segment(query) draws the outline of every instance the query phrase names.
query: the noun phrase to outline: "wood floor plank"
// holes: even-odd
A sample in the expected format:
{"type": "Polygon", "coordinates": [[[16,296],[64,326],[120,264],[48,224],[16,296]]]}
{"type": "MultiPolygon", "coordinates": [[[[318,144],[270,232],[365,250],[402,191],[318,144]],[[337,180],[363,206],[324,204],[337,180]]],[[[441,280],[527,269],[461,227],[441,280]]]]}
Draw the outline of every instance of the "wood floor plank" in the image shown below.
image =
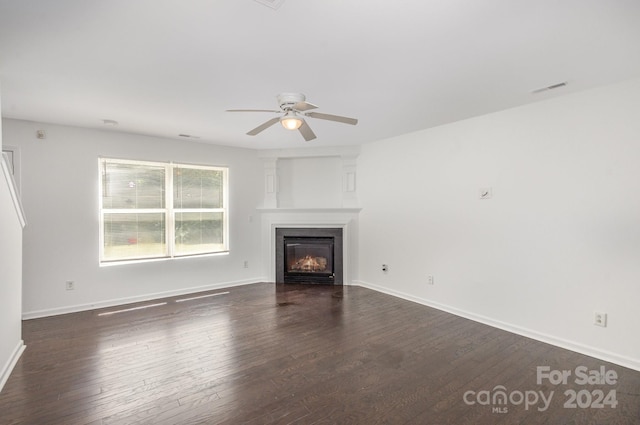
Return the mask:
{"type": "Polygon", "coordinates": [[[640,424],[640,373],[467,320],[444,312],[359,287],[262,283],[197,294],[214,296],[178,302],[183,296],[129,305],[125,308],[163,303],[152,308],[118,312],[118,307],[25,321],[22,330],[27,347],[0,395],[0,424],[114,425],[119,424],[319,424],[640,424]],[[595,370],[602,366],[615,371],[620,378],[614,387],[536,384],[536,366],[547,366],[555,370],[575,369],[580,364],[595,370]],[[510,403],[506,414],[493,410],[494,404],[465,403],[464,392],[492,391],[499,385],[510,391],[556,392],[547,411],[510,403]],[[565,390],[616,389],[617,407],[565,409],[565,390]]]}

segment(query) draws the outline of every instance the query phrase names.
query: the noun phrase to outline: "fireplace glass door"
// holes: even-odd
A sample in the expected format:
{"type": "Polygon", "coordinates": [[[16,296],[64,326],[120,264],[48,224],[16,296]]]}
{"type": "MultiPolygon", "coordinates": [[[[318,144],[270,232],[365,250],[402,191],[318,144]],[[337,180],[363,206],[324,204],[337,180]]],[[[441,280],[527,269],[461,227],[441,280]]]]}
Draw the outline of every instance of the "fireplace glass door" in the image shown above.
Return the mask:
{"type": "Polygon", "coordinates": [[[284,237],[284,255],[285,271],[284,275],[285,281],[296,282],[333,283],[334,275],[334,237],[284,237]]]}

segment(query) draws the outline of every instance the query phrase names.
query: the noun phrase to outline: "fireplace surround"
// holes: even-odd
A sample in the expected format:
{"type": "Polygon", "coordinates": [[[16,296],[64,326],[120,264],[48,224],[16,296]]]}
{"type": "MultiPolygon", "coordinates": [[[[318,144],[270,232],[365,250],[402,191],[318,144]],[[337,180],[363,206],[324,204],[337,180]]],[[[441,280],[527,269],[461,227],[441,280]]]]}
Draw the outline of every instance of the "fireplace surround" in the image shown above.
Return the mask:
{"type": "Polygon", "coordinates": [[[275,260],[276,282],[283,283],[301,283],[343,285],[343,228],[297,228],[277,227],[275,234],[275,260]]]}

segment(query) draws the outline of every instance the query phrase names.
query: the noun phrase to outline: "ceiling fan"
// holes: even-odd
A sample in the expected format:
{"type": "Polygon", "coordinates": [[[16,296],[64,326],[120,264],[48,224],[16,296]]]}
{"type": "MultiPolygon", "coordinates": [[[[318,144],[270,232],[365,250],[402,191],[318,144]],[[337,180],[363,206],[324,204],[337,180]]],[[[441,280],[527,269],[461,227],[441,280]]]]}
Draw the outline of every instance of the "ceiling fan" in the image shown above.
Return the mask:
{"type": "Polygon", "coordinates": [[[318,108],[317,106],[306,101],[305,95],[298,93],[282,93],[277,97],[280,109],[281,110],[248,109],[239,109],[227,110],[227,112],[271,112],[284,115],[273,118],[246,133],[252,136],[256,135],[278,122],[282,124],[285,129],[292,130],[299,130],[306,141],[314,140],[316,136],[303,117],[308,117],[344,123],[352,125],[356,125],[358,121],[357,119],[341,116],[307,111],[318,108]]]}

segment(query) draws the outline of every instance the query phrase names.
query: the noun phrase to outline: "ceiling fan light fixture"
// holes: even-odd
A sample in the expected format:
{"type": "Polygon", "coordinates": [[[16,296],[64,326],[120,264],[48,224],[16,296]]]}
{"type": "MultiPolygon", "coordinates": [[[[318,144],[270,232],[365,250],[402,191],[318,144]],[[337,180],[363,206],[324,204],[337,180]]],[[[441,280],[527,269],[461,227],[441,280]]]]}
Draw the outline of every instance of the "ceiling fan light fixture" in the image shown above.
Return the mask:
{"type": "Polygon", "coordinates": [[[318,108],[318,106],[307,102],[305,96],[300,93],[281,93],[278,97],[278,103],[281,110],[252,109],[231,109],[226,111],[231,112],[267,112],[283,114],[272,118],[246,133],[248,136],[255,136],[278,122],[287,130],[298,130],[304,139],[309,142],[317,137],[308,124],[304,117],[332,121],[346,124],[355,125],[358,123],[358,119],[335,115],[308,111],[318,108]]]}
{"type": "Polygon", "coordinates": [[[303,122],[301,118],[290,112],[286,113],[280,120],[280,122],[285,129],[290,130],[296,130],[300,128],[303,122]]]}

